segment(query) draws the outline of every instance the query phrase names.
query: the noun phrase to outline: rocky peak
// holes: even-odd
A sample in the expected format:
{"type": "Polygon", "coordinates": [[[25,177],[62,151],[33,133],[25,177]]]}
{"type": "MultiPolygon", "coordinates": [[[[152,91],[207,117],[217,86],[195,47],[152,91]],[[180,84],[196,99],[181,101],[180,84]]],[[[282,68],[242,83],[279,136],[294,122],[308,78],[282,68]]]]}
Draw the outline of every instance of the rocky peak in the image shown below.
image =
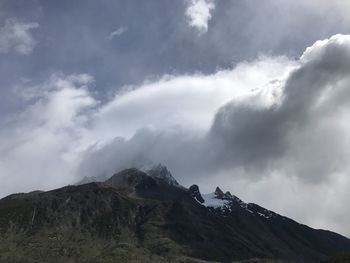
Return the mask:
{"type": "Polygon", "coordinates": [[[238,199],[238,198],[234,196],[228,191],[224,193],[219,187],[216,187],[216,189],[214,193],[214,198],[224,200],[228,200],[237,201],[238,199]]]}
{"type": "Polygon", "coordinates": [[[158,164],[148,171],[146,173],[151,177],[160,179],[171,185],[176,186],[180,186],[179,184],[167,168],[167,167],[161,164],[158,164]]]}
{"type": "Polygon", "coordinates": [[[214,193],[218,198],[220,198],[224,196],[224,192],[218,187],[216,187],[216,189],[214,193]]]}
{"type": "Polygon", "coordinates": [[[112,177],[105,181],[106,184],[111,186],[114,188],[127,192],[132,192],[135,190],[143,189],[147,189],[155,187],[157,185],[156,181],[145,173],[137,169],[133,168],[129,169],[127,169],[120,172],[112,176],[112,177]]]}
{"type": "Polygon", "coordinates": [[[198,185],[195,185],[195,184],[191,186],[188,190],[188,191],[193,198],[197,201],[202,204],[204,203],[204,200],[200,193],[198,185]]]}

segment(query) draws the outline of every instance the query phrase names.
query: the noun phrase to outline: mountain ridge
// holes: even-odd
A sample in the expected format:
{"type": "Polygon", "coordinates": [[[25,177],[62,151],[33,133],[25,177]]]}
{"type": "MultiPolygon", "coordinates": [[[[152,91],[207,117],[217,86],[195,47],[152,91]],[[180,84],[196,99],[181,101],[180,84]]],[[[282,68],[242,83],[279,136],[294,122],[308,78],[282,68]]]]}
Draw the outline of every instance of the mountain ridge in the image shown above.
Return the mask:
{"type": "Polygon", "coordinates": [[[0,262],[14,262],[21,256],[21,252],[25,253],[18,262],[44,262],[42,253],[53,262],[110,262],[110,260],[129,262],[199,262],[203,261],[230,262],[255,258],[266,258],[286,260],[297,262],[319,262],[343,251],[350,251],[350,240],[338,234],[323,230],[315,230],[257,205],[245,202],[228,192],[224,193],[219,187],[210,195],[201,195],[198,186],[194,185],[187,189],[173,183],[171,172],[167,171],[163,177],[160,172],[157,176],[132,168],[117,173],[105,181],[73,186],[68,186],[50,191],[11,195],[0,200],[0,262]],[[12,253],[14,246],[17,253],[12,253]],[[57,261],[59,256],[63,261],[57,261]]]}

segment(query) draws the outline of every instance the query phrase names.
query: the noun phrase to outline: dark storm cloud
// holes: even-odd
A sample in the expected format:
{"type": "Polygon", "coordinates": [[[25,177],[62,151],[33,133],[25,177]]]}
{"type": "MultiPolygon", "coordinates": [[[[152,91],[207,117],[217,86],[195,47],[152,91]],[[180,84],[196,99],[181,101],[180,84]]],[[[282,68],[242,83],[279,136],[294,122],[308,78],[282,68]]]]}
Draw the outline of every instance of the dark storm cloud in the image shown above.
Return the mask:
{"type": "MultiPolygon", "coordinates": [[[[267,108],[252,107],[251,105],[243,105],[235,103],[231,103],[223,107],[216,116],[210,135],[220,148],[221,153],[218,157],[218,162],[225,160],[230,164],[237,163],[249,168],[253,168],[257,165],[268,165],[269,161],[275,162],[282,156],[284,157],[293,146],[290,141],[291,137],[296,137],[301,130],[310,129],[322,118],[344,106],[349,100],[348,90],[346,86],[350,72],[350,50],[348,46],[348,39],[341,36],[332,38],[324,47],[313,46],[310,50],[307,50],[301,60],[301,67],[291,74],[283,89],[284,94],[282,104],[267,108]],[[327,103],[316,106],[322,95],[329,89],[333,89],[327,98],[327,103]]],[[[301,169],[299,176],[318,180],[332,172],[335,165],[331,161],[319,160],[316,171],[308,170],[304,173],[301,169]]],[[[314,151],[332,152],[326,141],[319,145],[314,145],[314,151]]],[[[336,138],[332,141],[336,146],[336,138]]],[[[332,137],[336,137],[336,133],[332,137]]]]}

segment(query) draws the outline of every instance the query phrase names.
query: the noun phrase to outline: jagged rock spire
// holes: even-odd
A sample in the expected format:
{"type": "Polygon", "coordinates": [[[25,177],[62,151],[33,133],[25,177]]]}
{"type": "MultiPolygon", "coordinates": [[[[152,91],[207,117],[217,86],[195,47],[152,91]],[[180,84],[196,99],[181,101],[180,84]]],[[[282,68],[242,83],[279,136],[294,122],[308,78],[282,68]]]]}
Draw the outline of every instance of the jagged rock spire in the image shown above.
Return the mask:
{"type": "Polygon", "coordinates": [[[146,172],[149,176],[157,178],[159,178],[165,181],[169,184],[175,186],[179,186],[179,184],[176,180],[172,175],[166,166],[162,165],[163,164],[158,164],[153,167],[148,171],[146,172]]]}
{"type": "Polygon", "coordinates": [[[201,195],[198,185],[195,185],[195,184],[191,186],[188,190],[192,197],[200,203],[203,204],[205,202],[202,196],[201,195]]]}
{"type": "Polygon", "coordinates": [[[224,195],[224,192],[218,187],[216,187],[216,189],[214,193],[215,195],[220,197],[224,195]]]}

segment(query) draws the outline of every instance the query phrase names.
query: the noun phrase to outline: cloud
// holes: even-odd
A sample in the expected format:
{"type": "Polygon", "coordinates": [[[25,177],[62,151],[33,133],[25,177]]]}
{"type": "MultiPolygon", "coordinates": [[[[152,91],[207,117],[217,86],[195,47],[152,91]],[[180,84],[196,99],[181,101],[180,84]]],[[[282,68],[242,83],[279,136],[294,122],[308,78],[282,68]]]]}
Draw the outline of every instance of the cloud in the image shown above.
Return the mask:
{"type": "Polygon", "coordinates": [[[185,76],[166,76],[155,82],[144,83],[141,87],[133,87],[117,93],[111,101],[101,107],[94,113],[89,130],[86,134],[87,141],[95,141],[99,142],[86,152],[79,170],[80,176],[99,175],[109,175],[118,170],[133,166],[140,167],[159,162],[163,162],[173,169],[178,176],[186,180],[182,175],[191,173],[193,179],[203,173],[203,164],[200,159],[209,146],[206,138],[218,108],[232,100],[243,101],[254,96],[256,102],[262,105],[269,105],[273,99],[267,89],[277,96],[278,91],[274,92],[276,83],[282,82],[290,70],[295,67],[295,63],[283,57],[273,58],[262,57],[258,61],[242,63],[230,70],[223,70],[211,75],[198,74],[185,76]]]}
{"type": "MultiPolygon", "coordinates": [[[[318,227],[336,229],[348,234],[350,230],[341,218],[348,215],[335,210],[338,203],[346,204],[350,196],[344,192],[343,183],[349,181],[350,168],[347,160],[350,153],[350,126],[347,122],[350,112],[347,106],[350,99],[349,89],[350,81],[350,35],[336,35],[328,39],[317,42],[306,50],[298,61],[285,60],[275,68],[268,63],[253,74],[253,68],[261,62],[244,66],[244,73],[257,82],[242,82],[242,86],[234,84],[233,79],[227,79],[227,84],[235,89],[233,93],[224,93],[228,101],[222,100],[211,109],[207,107],[212,99],[219,98],[213,93],[208,93],[198,106],[184,108],[184,116],[176,120],[176,113],[181,111],[182,107],[181,101],[176,99],[171,88],[181,90],[181,77],[169,80],[170,85],[165,89],[178,105],[177,110],[172,109],[171,101],[161,95],[164,82],[152,83],[118,97],[99,112],[99,118],[108,117],[111,130],[118,130],[118,124],[113,125],[112,116],[120,117],[107,111],[116,113],[122,108],[123,116],[130,111],[126,118],[136,125],[128,132],[117,135],[114,140],[92,147],[86,152],[79,171],[85,175],[92,171],[96,174],[105,175],[115,170],[133,166],[141,167],[156,162],[165,162],[183,184],[198,183],[205,189],[214,188],[214,184],[221,182],[250,200],[260,201],[271,208],[318,227]],[[297,202],[300,207],[291,213],[275,200],[277,196],[285,196],[285,203],[297,202]],[[239,185],[250,185],[249,197],[240,190],[239,185]],[[331,215],[321,206],[326,202],[336,214],[331,215]],[[318,210],[315,214],[306,213],[312,204],[318,210]],[[204,119],[197,118],[197,107],[203,112],[204,119]],[[261,199],[262,190],[273,193],[261,199]],[[145,124],[138,120],[136,116],[145,116],[145,124]],[[137,132],[131,137],[126,136],[133,128],[137,132]],[[150,103],[143,107],[142,97],[150,103]],[[257,72],[264,75],[266,79],[259,79],[257,72]],[[286,71],[276,73],[276,68],[282,68],[286,71]],[[284,181],[287,182],[279,188],[274,187],[284,181]],[[197,128],[203,131],[191,133],[197,128]],[[125,104],[115,108],[111,105],[125,104]],[[152,119],[146,119],[149,112],[152,119]],[[337,189],[343,194],[337,195],[337,189]],[[219,110],[212,110],[220,105],[219,110]],[[167,106],[170,102],[169,113],[167,106]]],[[[220,94],[221,88],[225,86],[218,77],[230,73],[242,80],[239,66],[231,71],[221,72],[208,76],[197,76],[186,79],[187,87],[187,99],[194,101],[201,92],[190,95],[196,86],[192,86],[194,80],[198,81],[200,87],[215,87],[215,93],[220,94]]],[[[108,130],[108,126],[102,126],[104,130],[108,130]]]]}
{"type": "MultiPolygon", "coordinates": [[[[7,117],[7,121],[1,125],[0,136],[0,171],[4,181],[6,176],[10,175],[6,185],[1,188],[1,195],[15,191],[26,191],[38,188],[45,189],[78,180],[79,176],[105,173],[110,174],[117,170],[134,164],[141,165],[154,162],[158,159],[165,162],[177,153],[171,141],[177,141],[179,150],[188,142],[191,148],[194,140],[198,140],[206,135],[218,108],[233,99],[242,100],[252,93],[256,94],[273,79],[277,79],[284,75],[294,64],[282,57],[273,59],[265,58],[249,63],[243,63],[231,70],[223,70],[211,75],[198,74],[185,76],[166,76],[155,82],[147,82],[138,87],[130,87],[118,92],[108,103],[98,103],[89,90],[94,86],[94,79],[88,75],[66,75],[55,74],[42,84],[34,85],[17,86],[15,90],[27,107],[22,111],[7,117]],[[155,141],[159,141],[158,150],[153,148],[155,141]],[[23,163],[19,167],[16,163],[23,163]]],[[[265,103],[270,103],[267,95],[265,103]]]]}
{"type": "Polygon", "coordinates": [[[323,15],[327,13],[334,13],[334,12],[341,16],[342,18],[347,20],[349,19],[347,9],[348,11],[350,7],[350,3],[346,1],[339,0],[335,0],[331,2],[326,0],[311,0],[309,1],[305,1],[301,2],[302,6],[307,8],[319,13],[323,15]]]}
{"type": "Polygon", "coordinates": [[[24,55],[30,54],[33,50],[37,42],[34,39],[31,31],[39,27],[39,24],[34,22],[26,23],[19,22],[15,19],[7,19],[3,27],[0,27],[0,53],[8,53],[13,52],[24,55]]]}
{"type": "Polygon", "coordinates": [[[83,131],[83,125],[86,121],[87,112],[98,103],[90,96],[87,86],[92,85],[92,78],[86,75],[77,75],[63,76],[55,75],[41,85],[34,87],[30,97],[31,102],[25,110],[14,114],[1,122],[0,139],[0,167],[1,195],[8,194],[19,191],[27,191],[35,189],[46,189],[60,186],[69,182],[74,174],[75,163],[79,161],[76,154],[79,149],[79,139],[83,131]]]}
{"type": "MultiPolygon", "coordinates": [[[[223,107],[217,114],[211,132],[211,137],[219,141],[215,144],[221,147],[218,151],[232,158],[226,158],[229,164],[238,165],[245,169],[265,169],[266,173],[270,169],[282,169],[291,176],[297,176],[303,180],[310,180],[317,183],[329,179],[332,174],[348,171],[348,165],[345,161],[348,151],[346,134],[348,127],[341,122],[349,113],[345,106],[349,99],[348,88],[350,81],[349,75],[350,41],[350,36],[336,35],[329,39],[317,42],[305,51],[299,62],[299,68],[292,72],[283,88],[283,100],[280,105],[263,108],[254,107],[244,104],[230,103],[223,107]],[[325,141],[325,138],[332,138],[332,141],[325,141]]],[[[225,157],[220,155],[220,159],[225,157]]]]}
{"type": "Polygon", "coordinates": [[[336,35],[308,47],[301,57],[295,60],[282,57],[262,57],[254,61],[241,63],[231,69],[220,70],[213,74],[170,75],[138,86],[126,87],[118,92],[107,102],[99,104],[88,89],[95,84],[89,75],[53,76],[45,83],[23,91],[23,97],[32,102],[26,110],[10,118],[0,133],[0,179],[7,182],[1,189],[3,194],[18,190],[53,187],[83,176],[107,176],[118,170],[132,166],[143,167],[160,162],[168,166],[180,182],[186,185],[197,183],[207,192],[220,183],[248,201],[255,201],[313,226],[339,230],[343,233],[350,234],[350,229],[343,218],[350,215],[339,208],[341,204],[345,206],[350,198],[344,186],[349,182],[350,126],[347,121],[350,115],[349,105],[350,95],[350,35],[336,35]],[[309,213],[309,206],[315,207],[317,211],[309,213]],[[324,204],[330,205],[329,209],[324,209],[324,204]]]}
{"type": "Polygon", "coordinates": [[[208,24],[212,16],[211,13],[215,6],[214,0],[186,0],[188,1],[188,5],[186,11],[186,15],[188,19],[188,22],[189,26],[196,28],[200,32],[207,32],[208,30],[208,24]]]}
{"type": "Polygon", "coordinates": [[[242,100],[247,94],[256,93],[263,88],[263,85],[270,85],[269,80],[281,78],[294,64],[283,57],[271,59],[263,57],[251,63],[242,63],[231,70],[222,70],[210,75],[199,74],[175,76],[165,76],[154,82],[146,82],[140,86],[132,87],[118,92],[111,101],[103,105],[95,117],[96,132],[104,138],[124,137],[130,138],[138,128],[151,127],[158,129],[163,129],[175,127],[182,127],[196,132],[207,131],[210,127],[211,123],[218,108],[233,99],[242,100]]]}
{"type": "Polygon", "coordinates": [[[108,39],[111,40],[124,34],[127,30],[127,28],[122,26],[123,27],[120,27],[114,31],[109,34],[108,39]]]}

